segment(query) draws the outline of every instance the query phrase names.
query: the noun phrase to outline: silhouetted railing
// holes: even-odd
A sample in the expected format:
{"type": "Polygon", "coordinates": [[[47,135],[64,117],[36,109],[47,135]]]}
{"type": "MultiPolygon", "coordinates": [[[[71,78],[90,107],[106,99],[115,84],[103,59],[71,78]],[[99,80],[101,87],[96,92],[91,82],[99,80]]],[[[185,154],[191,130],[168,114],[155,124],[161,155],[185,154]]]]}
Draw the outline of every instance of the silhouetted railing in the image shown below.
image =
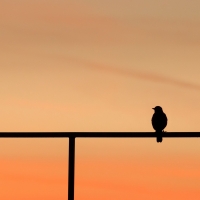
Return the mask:
{"type": "MultiPolygon", "coordinates": [[[[68,137],[69,139],[69,152],[68,173],[68,200],[74,200],[74,183],[75,161],[75,138],[79,137],[90,138],[156,138],[157,134],[154,132],[0,132],[0,137],[3,138],[61,138],[68,137]]],[[[168,138],[200,137],[200,132],[163,132],[162,135],[163,138],[167,137],[168,138]]]]}
{"type": "MultiPolygon", "coordinates": [[[[0,137],[9,138],[50,138],[57,137],[55,138],[66,137],[75,137],[94,138],[98,137],[102,138],[109,137],[113,138],[126,137],[137,137],[141,138],[145,137],[150,138],[156,137],[156,133],[154,132],[0,132],[0,137]]],[[[172,138],[177,137],[200,137],[200,132],[163,132],[162,135],[164,137],[172,138]]]]}

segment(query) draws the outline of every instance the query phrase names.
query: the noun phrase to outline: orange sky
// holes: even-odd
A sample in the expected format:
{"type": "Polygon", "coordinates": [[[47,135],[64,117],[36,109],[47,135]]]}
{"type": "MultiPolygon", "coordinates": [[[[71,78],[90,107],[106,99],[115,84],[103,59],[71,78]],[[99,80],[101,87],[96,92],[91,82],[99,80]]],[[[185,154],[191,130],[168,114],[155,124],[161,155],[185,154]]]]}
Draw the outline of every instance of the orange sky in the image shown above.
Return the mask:
{"type": "MultiPolygon", "coordinates": [[[[1,74],[0,103],[0,114],[1,131],[153,131],[150,121],[153,112],[151,108],[157,105],[162,106],[168,117],[169,121],[166,131],[199,131],[200,127],[199,119],[200,83],[199,73],[200,59],[200,24],[199,1],[175,0],[171,1],[157,0],[137,0],[133,1],[125,0],[77,0],[76,2],[59,0],[28,0],[0,0],[0,70],[1,74]]],[[[200,199],[198,194],[200,179],[198,172],[200,163],[197,159],[199,152],[197,139],[165,139],[161,145],[156,144],[154,139],[135,140],[131,139],[104,139],[100,140],[90,139],[77,140],[76,191],[75,196],[77,200],[86,199],[147,199],[200,199]]],[[[67,160],[68,139],[0,139],[1,185],[2,191],[0,199],[67,199],[67,160]]]]}

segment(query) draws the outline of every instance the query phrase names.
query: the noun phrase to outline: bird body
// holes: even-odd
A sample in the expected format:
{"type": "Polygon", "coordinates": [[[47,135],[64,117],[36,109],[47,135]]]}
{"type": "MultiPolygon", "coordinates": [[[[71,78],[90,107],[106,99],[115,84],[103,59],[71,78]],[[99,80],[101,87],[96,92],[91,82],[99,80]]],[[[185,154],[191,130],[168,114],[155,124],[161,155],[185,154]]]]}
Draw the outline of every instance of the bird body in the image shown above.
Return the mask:
{"type": "Polygon", "coordinates": [[[155,112],[154,113],[152,117],[152,125],[157,134],[157,142],[162,142],[162,133],[164,129],[167,125],[167,119],[168,121],[166,114],[165,114],[160,106],[155,106],[157,107],[153,108],[155,112]]]}

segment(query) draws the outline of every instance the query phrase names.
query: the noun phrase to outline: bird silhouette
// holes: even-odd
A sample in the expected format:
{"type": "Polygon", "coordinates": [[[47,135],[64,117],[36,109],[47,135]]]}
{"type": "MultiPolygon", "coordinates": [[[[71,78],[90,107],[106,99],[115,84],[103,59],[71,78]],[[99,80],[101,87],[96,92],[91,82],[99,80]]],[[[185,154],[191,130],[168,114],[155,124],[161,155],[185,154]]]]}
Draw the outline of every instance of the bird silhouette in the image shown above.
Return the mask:
{"type": "Polygon", "coordinates": [[[151,108],[155,111],[152,117],[152,125],[157,134],[157,142],[162,142],[162,133],[164,130],[164,129],[167,125],[167,119],[168,121],[166,114],[163,112],[162,107],[158,106],[154,107],[156,108],[151,108]]]}

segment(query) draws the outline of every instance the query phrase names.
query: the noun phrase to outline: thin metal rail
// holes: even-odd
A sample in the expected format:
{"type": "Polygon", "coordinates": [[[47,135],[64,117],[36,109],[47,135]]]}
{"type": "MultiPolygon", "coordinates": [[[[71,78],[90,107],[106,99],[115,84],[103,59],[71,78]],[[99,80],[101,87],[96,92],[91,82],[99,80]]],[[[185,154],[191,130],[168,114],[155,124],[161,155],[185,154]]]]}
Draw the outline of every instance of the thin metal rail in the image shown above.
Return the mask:
{"type": "MultiPolygon", "coordinates": [[[[148,138],[155,137],[157,136],[155,132],[0,132],[0,138],[50,138],[57,137],[55,138],[70,137],[77,137],[82,138],[80,137],[89,138],[108,138],[106,137],[115,138],[135,138],[133,137],[140,138],[148,138]]],[[[172,138],[177,137],[200,137],[200,132],[163,132],[162,135],[162,137],[168,137],[172,138]]]]}
{"type": "MultiPolygon", "coordinates": [[[[0,138],[63,138],[68,137],[69,139],[69,149],[68,170],[68,200],[74,200],[74,188],[75,166],[75,138],[150,138],[157,137],[157,134],[154,132],[0,132],[0,138]]],[[[185,138],[200,137],[200,132],[163,132],[161,137],[172,138],[185,138]]]]}

